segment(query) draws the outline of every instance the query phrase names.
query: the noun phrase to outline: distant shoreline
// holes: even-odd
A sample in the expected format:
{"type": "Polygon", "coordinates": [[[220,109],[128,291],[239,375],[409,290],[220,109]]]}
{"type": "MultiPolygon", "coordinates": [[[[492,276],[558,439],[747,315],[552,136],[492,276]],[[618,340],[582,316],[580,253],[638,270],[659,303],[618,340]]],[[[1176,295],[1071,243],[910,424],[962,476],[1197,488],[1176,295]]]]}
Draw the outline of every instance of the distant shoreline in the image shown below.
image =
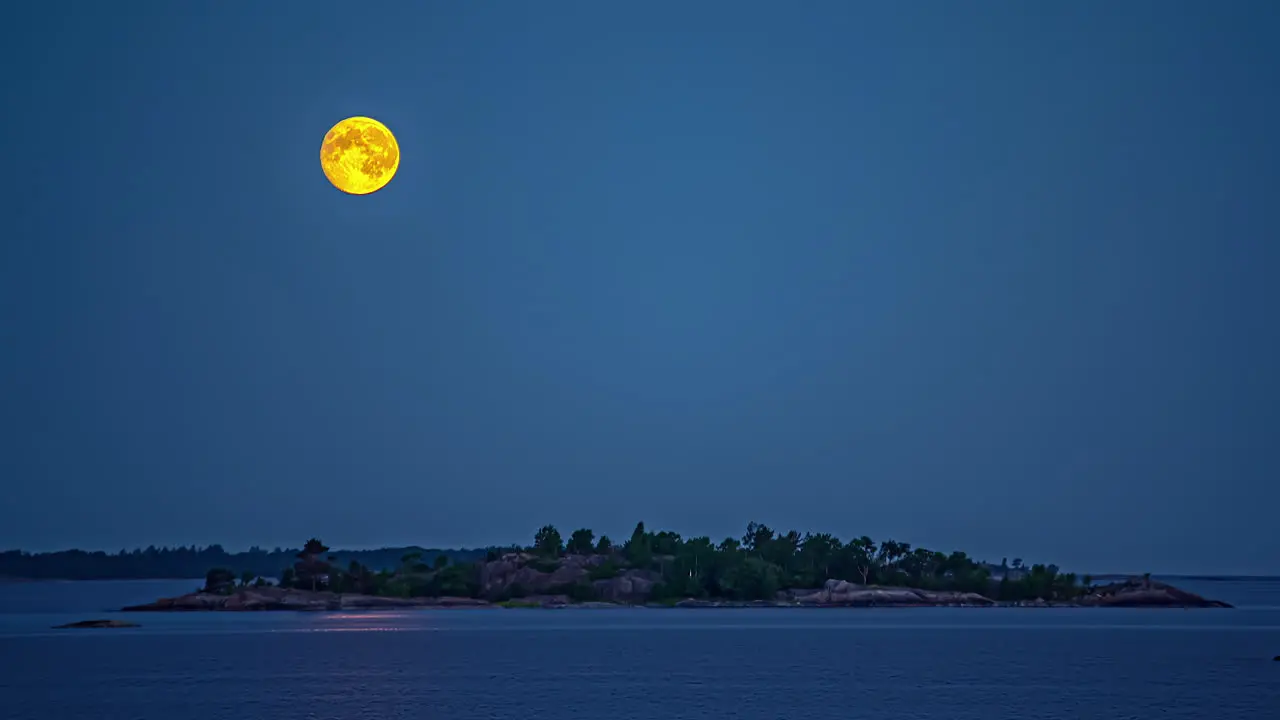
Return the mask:
{"type": "MultiPolygon", "coordinates": [[[[1152,577],[1157,579],[1202,582],[1280,582],[1280,575],[1198,575],[1162,574],[1152,573],[1152,577]]],[[[1097,580],[1121,580],[1135,576],[1132,574],[1096,574],[1091,576],[1097,580]]]]}
{"type": "MultiPolygon", "coordinates": [[[[334,550],[313,536],[297,551],[255,548],[233,556],[220,546],[153,548],[109,554],[75,551],[39,556],[13,551],[0,553],[0,575],[23,576],[200,581],[195,570],[203,565],[204,581],[197,591],[126,609],[133,610],[329,610],[452,605],[574,607],[603,603],[625,606],[758,607],[1000,606],[1005,607],[1151,606],[1230,607],[1171,585],[1184,575],[1077,575],[1051,563],[1027,563],[1019,556],[992,564],[956,549],[948,553],[890,539],[878,541],[864,535],[843,540],[830,533],[779,531],[752,520],[741,538],[727,537],[717,544],[707,535],[686,538],[677,532],[651,530],[639,521],[628,539],[618,543],[583,526],[564,536],[552,524],[539,527],[531,544],[464,553],[410,549],[397,557],[391,547],[364,554],[334,550]]],[[[1233,582],[1226,574],[1203,573],[1219,582],[1233,582]]]]}
{"type": "MultiPolygon", "coordinates": [[[[57,578],[6,576],[0,576],[0,584],[59,583],[124,582],[204,582],[205,577],[154,577],[132,578],[57,578]]],[[[1201,582],[1280,582],[1280,575],[1198,575],[1152,574],[1154,579],[1201,582]]],[[[1099,574],[1091,576],[1096,580],[1121,581],[1135,576],[1131,574],[1099,574]]]]}
{"type": "Polygon", "coordinates": [[[9,584],[56,583],[84,583],[107,582],[194,582],[199,583],[203,582],[203,578],[170,577],[124,578],[61,578],[6,576],[0,576],[0,585],[9,584]]]}

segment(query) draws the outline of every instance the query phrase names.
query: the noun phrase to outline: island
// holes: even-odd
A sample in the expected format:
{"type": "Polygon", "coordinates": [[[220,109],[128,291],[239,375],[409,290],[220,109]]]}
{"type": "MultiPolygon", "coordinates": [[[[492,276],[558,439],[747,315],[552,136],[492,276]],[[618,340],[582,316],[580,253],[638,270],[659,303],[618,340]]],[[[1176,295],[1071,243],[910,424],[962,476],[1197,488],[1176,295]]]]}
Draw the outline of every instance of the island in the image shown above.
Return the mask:
{"type": "Polygon", "coordinates": [[[972,559],[962,551],[943,553],[891,540],[877,542],[864,536],[845,542],[830,534],[779,532],[752,521],[742,538],[727,538],[717,544],[706,536],[687,538],[669,531],[651,532],[640,522],[626,541],[618,544],[585,528],[573,531],[566,541],[553,525],[540,527],[529,547],[490,548],[482,559],[454,562],[441,553],[429,564],[416,552],[405,553],[396,567],[373,570],[354,560],[341,568],[321,541],[312,537],[275,581],[231,568],[212,568],[206,575],[204,586],[189,594],[124,608],[128,612],[298,610],[325,611],[414,608],[545,608],[670,607],[693,608],[768,607],[1141,607],[1228,608],[1228,603],[1207,599],[1144,576],[1095,586],[1090,577],[1061,572],[1056,566],[1003,560],[998,566],[972,559]]]}

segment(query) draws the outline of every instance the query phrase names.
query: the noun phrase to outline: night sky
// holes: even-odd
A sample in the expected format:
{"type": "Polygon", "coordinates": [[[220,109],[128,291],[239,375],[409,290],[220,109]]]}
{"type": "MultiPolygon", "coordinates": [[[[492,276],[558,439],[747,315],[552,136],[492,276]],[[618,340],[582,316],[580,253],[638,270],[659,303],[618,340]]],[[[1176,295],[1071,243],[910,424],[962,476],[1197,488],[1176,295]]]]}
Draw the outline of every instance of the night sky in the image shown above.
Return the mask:
{"type": "Polygon", "coordinates": [[[55,2],[16,4],[0,32],[6,172],[0,178],[0,548],[129,548],[151,544],[298,545],[312,534],[339,548],[413,543],[449,547],[528,541],[542,523],[626,536],[637,521],[689,535],[740,536],[747,522],[884,539],[1089,571],[1280,573],[1280,285],[1280,2],[1249,2],[655,2],[55,2]],[[376,117],[398,135],[403,162],[388,188],[364,198],[338,193],[320,172],[319,144],[331,124],[352,114],[376,117]]]}

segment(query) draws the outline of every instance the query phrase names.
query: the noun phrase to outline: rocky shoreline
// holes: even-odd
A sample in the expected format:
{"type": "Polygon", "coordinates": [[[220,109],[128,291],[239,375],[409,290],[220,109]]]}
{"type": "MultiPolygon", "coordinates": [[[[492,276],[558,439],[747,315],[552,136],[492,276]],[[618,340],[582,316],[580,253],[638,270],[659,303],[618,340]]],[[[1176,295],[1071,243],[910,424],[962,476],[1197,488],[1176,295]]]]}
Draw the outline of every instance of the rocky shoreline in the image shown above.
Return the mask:
{"type": "Polygon", "coordinates": [[[1208,599],[1163,583],[1140,579],[1132,579],[1095,588],[1087,595],[1071,602],[1037,601],[999,602],[976,593],[942,592],[900,587],[867,586],[831,579],[821,588],[780,591],[774,600],[756,601],[707,600],[690,598],[671,603],[658,604],[638,601],[574,602],[566,595],[534,595],[504,602],[462,597],[431,597],[399,598],[270,587],[238,589],[228,594],[199,592],[123,608],[124,612],[222,611],[333,611],[447,608],[571,608],[592,609],[615,608],[688,608],[711,609],[749,608],[962,607],[1024,607],[1231,608],[1228,603],[1208,599]]]}

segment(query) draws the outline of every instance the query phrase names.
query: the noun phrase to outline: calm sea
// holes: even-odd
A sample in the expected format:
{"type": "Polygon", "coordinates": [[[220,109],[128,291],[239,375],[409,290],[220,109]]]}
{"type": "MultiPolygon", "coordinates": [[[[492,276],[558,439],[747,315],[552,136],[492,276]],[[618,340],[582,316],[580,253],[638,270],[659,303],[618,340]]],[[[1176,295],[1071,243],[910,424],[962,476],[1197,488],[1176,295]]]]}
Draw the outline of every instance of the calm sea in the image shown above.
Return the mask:
{"type": "Polygon", "coordinates": [[[0,717],[10,720],[398,719],[721,719],[808,720],[878,718],[925,720],[1186,718],[1200,720],[1280,718],[1280,604],[1280,582],[1183,583],[1183,587],[1240,605],[1236,610],[998,609],[420,611],[356,614],[163,614],[126,616],[144,627],[130,630],[52,631],[49,626],[81,619],[119,617],[112,609],[190,590],[197,581],[30,583],[0,585],[0,717]]]}

